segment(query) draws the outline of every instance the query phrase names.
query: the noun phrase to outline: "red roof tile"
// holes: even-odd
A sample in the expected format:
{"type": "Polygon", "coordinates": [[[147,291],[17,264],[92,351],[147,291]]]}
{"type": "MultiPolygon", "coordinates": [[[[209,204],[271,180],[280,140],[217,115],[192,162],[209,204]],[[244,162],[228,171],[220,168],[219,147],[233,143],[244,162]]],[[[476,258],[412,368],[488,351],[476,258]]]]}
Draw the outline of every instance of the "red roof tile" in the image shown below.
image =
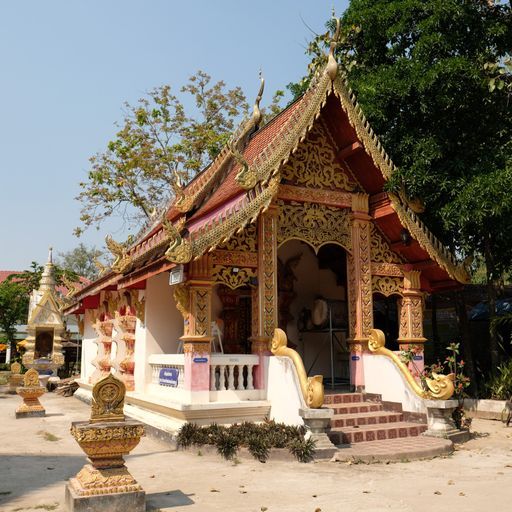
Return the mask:
{"type": "Polygon", "coordinates": [[[0,270],[0,283],[1,283],[7,279],[10,275],[15,274],[21,273],[21,271],[9,270],[0,270]]]}
{"type": "MultiPolygon", "coordinates": [[[[300,99],[281,112],[268,123],[254,134],[244,151],[244,157],[250,165],[255,159],[271,142],[292,115],[301,105],[300,99]]],[[[236,181],[236,176],[241,167],[237,164],[231,170],[228,175],[208,200],[202,205],[197,213],[191,218],[198,218],[210,212],[244,191],[236,181]]]]}

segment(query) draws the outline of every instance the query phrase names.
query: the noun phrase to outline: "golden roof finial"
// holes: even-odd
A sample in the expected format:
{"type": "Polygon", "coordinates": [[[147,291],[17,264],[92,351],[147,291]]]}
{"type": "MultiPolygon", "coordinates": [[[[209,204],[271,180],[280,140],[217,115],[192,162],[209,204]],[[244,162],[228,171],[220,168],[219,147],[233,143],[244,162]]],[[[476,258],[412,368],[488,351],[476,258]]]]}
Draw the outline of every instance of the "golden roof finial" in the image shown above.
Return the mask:
{"type": "Polygon", "coordinates": [[[258,127],[261,121],[262,115],[259,107],[262,96],[264,91],[264,87],[265,81],[262,75],[261,68],[259,72],[260,86],[259,91],[256,97],[255,102],[253,108],[252,120],[256,128],[258,127]]]}
{"type": "Polygon", "coordinates": [[[336,17],[336,29],[334,34],[330,42],[330,47],[328,57],[328,62],[326,68],[326,72],[331,80],[334,81],[337,73],[338,68],[338,64],[335,58],[334,53],[338,42],[340,30],[340,19],[336,17]]]}
{"type": "Polygon", "coordinates": [[[51,245],[49,248],[48,259],[48,263],[52,264],[53,262],[52,254],[53,252],[53,248],[51,245]]]}

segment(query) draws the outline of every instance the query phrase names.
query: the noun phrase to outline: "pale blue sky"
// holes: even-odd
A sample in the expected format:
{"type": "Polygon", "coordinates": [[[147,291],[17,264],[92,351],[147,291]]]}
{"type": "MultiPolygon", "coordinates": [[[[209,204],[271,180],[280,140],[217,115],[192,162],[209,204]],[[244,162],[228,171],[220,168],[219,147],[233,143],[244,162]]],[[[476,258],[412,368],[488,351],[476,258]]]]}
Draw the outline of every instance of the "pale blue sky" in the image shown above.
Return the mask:
{"type": "MultiPolygon", "coordinates": [[[[114,122],[121,120],[123,101],[134,102],[148,90],[164,83],[182,85],[198,68],[206,71],[216,80],[224,79],[229,87],[240,84],[251,102],[258,90],[258,70],[262,67],[266,80],[265,105],[274,91],[303,76],[307,63],[304,47],[311,34],[304,23],[321,32],[334,4],[338,14],[347,6],[347,0],[261,0],[257,1],[227,0],[185,2],[170,0],[0,0],[0,269],[16,270],[28,267],[32,260],[45,261],[49,244],[58,252],[70,250],[80,242],[71,234],[79,221],[80,204],[73,199],[79,192],[78,182],[85,179],[90,155],[102,150],[115,133],[114,122]]],[[[98,231],[90,229],[79,239],[88,245],[102,246],[105,233],[111,231],[119,240],[127,235],[118,231],[118,219],[98,231]]]]}

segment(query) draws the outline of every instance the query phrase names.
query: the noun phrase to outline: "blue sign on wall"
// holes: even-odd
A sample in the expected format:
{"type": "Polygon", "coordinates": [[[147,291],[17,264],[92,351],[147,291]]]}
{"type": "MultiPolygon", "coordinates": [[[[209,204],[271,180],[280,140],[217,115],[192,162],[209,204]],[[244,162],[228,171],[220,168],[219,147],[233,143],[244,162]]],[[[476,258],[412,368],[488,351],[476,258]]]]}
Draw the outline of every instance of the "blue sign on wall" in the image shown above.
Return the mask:
{"type": "Polygon", "coordinates": [[[352,356],[351,357],[352,361],[356,361],[360,360],[360,356],[354,355],[352,356]]]}
{"type": "Polygon", "coordinates": [[[195,357],[197,358],[193,358],[193,362],[196,363],[206,363],[208,362],[208,358],[204,357],[195,357]]]}
{"type": "Polygon", "coordinates": [[[413,358],[415,360],[423,360],[423,356],[419,355],[414,355],[413,358]]]}
{"type": "Polygon", "coordinates": [[[164,368],[160,370],[159,377],[159,384],[165,386],[174,387],[178,387],[179,370],[176,368],[164,368]]]}

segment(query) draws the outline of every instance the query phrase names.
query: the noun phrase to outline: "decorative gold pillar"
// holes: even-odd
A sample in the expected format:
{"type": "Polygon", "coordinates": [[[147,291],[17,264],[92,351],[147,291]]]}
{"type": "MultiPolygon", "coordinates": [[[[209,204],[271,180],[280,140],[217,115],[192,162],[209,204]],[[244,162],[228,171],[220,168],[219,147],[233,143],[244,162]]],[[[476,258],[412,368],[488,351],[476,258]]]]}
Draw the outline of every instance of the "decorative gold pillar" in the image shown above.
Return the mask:
{"type": "Polygon", "coordinates": [[[401,301],[400,314],[399,339],[400,349],[412,348],[419,352],[423,352],[423,345],[426,340],[423,335],[423,315],[424,295],[420,288],[420,271],[411,270],[409,271],[404,271],[404,282],[403,297],[401,301]]]}
{"type": "Polygon", "coordinates": [[[177,305],[184,316],[185,322],[184,335],[180,338],[183,342],[184,358],[184,385],[189,394],[190,403],[209,403],[210,382],[211,328],[212,291],[213,283],[211,278],[212,268],[212,260],[210,255],[206,255],[189,264],[189,279],[186,286],[180,288],[178,294],[185,293],[187,297],[182,304],[177,305]]]}
{"type": "Polygon", "coordinates": [[[350,311],[350,323],[349,341],[351,354],[350,361],[351,384],[356,388],[364,387],[364,379],[362,355],[367,348],[370,331],[373,327],[373,309],[371,279],[371,258],[370,254],[371,238],[371,218],[369,214],[368,194],[358,193],[352,195],[352,254],[347,259],[349,303],[350,311]]]}
{"type": "Polygon", "coordinates": [[[211,277],[212,265],[211,255],[206,255],[197,260],[190,263],[189,268],[189,279],[185,288],[188,292],[187,314],[185,320],[185,335],[195,336],[211,337],[211,324],[212,294],[213,282],[211,277]]]}
{"type": "Polygon", "coordinates": [[[278,322],[278,300],[277,277],[277,222],[278,208],[272,205],[268,210],[260,215],[258,223],[258,309],[257,330],[256,337],[263,341],[270,342],[273,336],[274,330],[277,326],[278,322]]]}

